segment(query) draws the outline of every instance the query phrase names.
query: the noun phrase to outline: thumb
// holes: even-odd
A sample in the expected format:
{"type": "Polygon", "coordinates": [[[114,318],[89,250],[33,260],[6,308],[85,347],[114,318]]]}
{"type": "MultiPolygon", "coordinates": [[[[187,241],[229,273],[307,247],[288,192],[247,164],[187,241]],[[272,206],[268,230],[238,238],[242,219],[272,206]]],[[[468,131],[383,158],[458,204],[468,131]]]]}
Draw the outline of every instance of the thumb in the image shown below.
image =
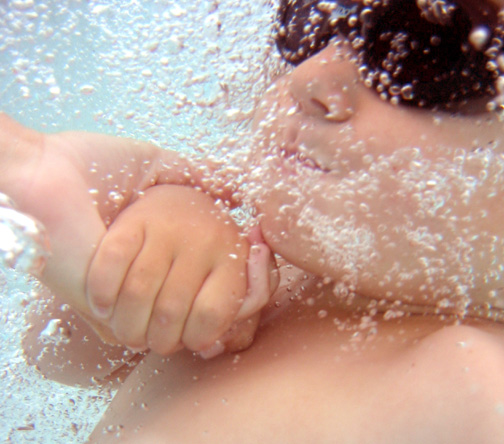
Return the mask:
{"type": "Polygon", "coordinates": [[[248,261],[247,268],[248,288],[247,295],[235,319],[240,320],[245,319],[260,311],[267,303],[279,284],[279,274],[274,256],[267,244],[263,240],[261,231],[259,226],[254,226],[247,237],[251,245],[248,261]]]}

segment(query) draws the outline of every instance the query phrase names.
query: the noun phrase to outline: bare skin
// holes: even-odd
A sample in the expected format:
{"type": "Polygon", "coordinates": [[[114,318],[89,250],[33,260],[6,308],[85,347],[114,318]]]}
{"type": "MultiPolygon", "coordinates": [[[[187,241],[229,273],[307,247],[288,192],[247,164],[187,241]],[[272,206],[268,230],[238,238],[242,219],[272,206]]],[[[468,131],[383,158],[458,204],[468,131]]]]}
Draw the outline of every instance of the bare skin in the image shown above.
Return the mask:
{"type": "Polygon", "coordinates": [[[413,316],[387,321],[376,317],[376,334],[369,333],[370,328],[359,329],[362,314],[352,314],[344,307],[328,307],[326,293],[312,305],[307,304],[308,296],[320,293],[315,280],[297,278],[280,287],[275,297],[280,299],[280,308],[273,303],[264,314],[276,317],[262,324],[252,348],[237,355],[224,355],[208,362],[182,351],[166,360],[151,353],[129,376],[89,441],[93,443],[125,442],[130,443],[184,442],[207,443],[263,442],[378,443],[471,442],[498,443],[503,437],[503,411],[504,389],[500,376],[504,368],[502,328],[477,323],[472,326],[456,325],[453,319],[444,321],[428,316],[413,316]],[[303,294],[303,301],[289,302],[288,298],[297,293],[303,294]],[[328,313],[321,320],[320,309],[328,313]]]}

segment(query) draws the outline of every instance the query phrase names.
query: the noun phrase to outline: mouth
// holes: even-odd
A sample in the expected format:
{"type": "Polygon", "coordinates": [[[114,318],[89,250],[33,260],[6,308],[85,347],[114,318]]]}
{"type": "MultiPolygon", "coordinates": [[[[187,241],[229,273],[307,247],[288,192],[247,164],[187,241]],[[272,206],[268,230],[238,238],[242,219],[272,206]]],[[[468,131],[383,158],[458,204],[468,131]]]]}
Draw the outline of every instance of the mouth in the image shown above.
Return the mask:
{"type": "Polygon", "coordinates": [[[306,155],[306,154],[299,150],[297,146],[291,145],[286,148],[280,149],[279,157],[283,160],[283,162],[294,167],[312,170],[313,171],[318,171],[324,173],[328,173],[332,171],[330,169],[326,168],[315,159],[306,155]]]}
{"type": "Polygon", "coordinates": [[[317,157],[313,150],[305,146],[300,129],[295,126],[297,125],[289,125],[289,128],[286,130],[284,142],[280,145],[279,156],[282,160],[292,166],[299,167],[305,169],[327,173],[332,171],[319,159],[317,157]]]}

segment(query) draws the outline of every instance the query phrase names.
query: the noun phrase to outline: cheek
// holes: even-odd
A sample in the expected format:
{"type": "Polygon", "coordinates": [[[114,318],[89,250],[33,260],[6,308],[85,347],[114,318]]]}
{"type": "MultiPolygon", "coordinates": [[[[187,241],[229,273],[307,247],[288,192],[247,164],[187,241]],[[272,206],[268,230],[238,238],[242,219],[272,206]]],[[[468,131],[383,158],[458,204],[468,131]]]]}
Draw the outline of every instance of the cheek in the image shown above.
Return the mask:
{"type": "Polygon", "coordinates": [[[321,246],[315,242],[311,226],[301,223],[300,216],[304,208],[310,207],[310,200],[300,194],[295,184],[286,185],[289,181],[288,177],[283,180],[274,179],[263,173],[260,182],[255,182],[252,193],[256,210],[259,218],[263,235],[265,240],[275,253],[279,254],[291,263],[313,273],[320,274],[320,256],[321,246]]]}
{"type": "MultiPolygon", "coordinates": [[[[340,279],[351,270],[365,269],[376,256],[373,230],[377,228],[368,223],[366,212],[354,209],[360,205],[332,195],[334,184],[334,180],[316,179],[310,180],[303,176],[290,177],[272,187],[267,191],[267,181],[263,175],[262,189],[264,190],[255,202],[261,224],[264,238],[274,251],[296,266],[320,276],[328,276],[335,279],[340,279]]],[[[376,213],[383,214],[384,208],[375,208],[376,213]]],[[[370,207],[368,202],[361,207],[370,207]]]]}
{"type": "Polygon", "coordinates": [[[264,183],[256,188],[254,204],[258,214],[265,240],[273,249],[277,253],[284,255],[290,245],[297,236],[296,229],[296,221],[295,214],[296,200],[290,196],[287,190],[280,188],[277,183],[275,188],[271,187],[270,190],[264,183]]]}

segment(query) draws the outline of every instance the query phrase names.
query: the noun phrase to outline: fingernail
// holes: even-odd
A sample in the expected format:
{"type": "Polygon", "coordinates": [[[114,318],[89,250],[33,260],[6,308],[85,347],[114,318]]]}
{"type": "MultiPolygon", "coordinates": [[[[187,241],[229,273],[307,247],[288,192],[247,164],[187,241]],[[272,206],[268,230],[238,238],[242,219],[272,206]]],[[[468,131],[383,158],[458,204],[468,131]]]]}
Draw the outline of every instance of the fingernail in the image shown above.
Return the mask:
{"type": "Polygon", "coordinates": [[[100,306],[92,305],[91,307],[94,314],[97,318],[104,319],[108,319],[112,314],[112,307],[108,306],[100,306]]]}
{"type": "Polygon", "coordinates": [[[261,251],[261,249],[259,245],[252,245],[250,248],[250,255],[258,255],[261,251]]]}
{"type": "Polygon", "coordinates": [[[211,347],[205,350],[199,352],[199,355],[204,359],[210,359],[215,357],[223,353],[225,349],[225,347],[221,342],[220,340],[217,340],[211,347]]]}

